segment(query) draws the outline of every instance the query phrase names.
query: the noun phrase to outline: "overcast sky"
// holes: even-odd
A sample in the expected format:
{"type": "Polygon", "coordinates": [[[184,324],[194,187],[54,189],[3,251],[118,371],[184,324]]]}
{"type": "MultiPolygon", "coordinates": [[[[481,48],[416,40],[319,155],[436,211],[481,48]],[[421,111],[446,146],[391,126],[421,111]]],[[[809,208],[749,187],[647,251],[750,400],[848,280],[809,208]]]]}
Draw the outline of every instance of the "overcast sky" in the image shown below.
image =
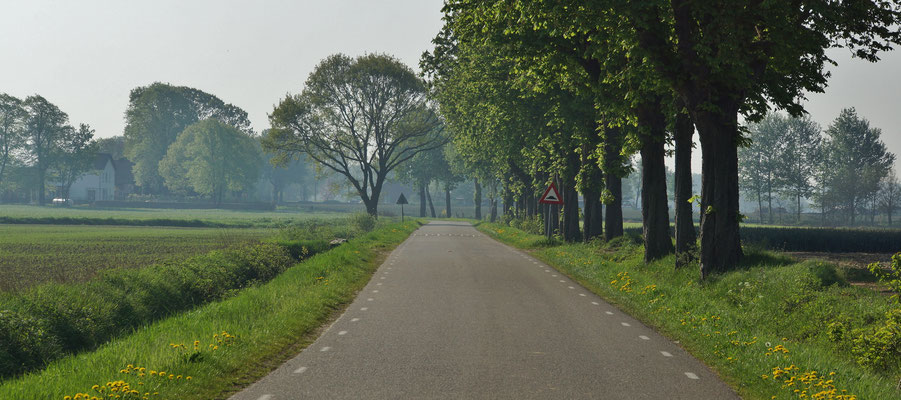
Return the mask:
{"type": "MultiPolygon", "coordinates": [[[[354,56],[372,52],[392,54],[416,70],[421,53],[431,47],[430,41],[441,27],[441,0],[269,0],[247,1],[219,0],[142,1],[98,0],[13,0],[0,3],[0,91],[22,98],[37,92],[69,114],[71,122],[92,124],[99,138],[122,134],[129,90],[158,81],[198,88],[246,110],[257,132],[268,127],[267,114],[286,92],[298,93],[312,68],[324,57],[340,52],[354,56]]],[[[874,126],[881,128],[889,150],[901,156],[901,78],[901,52],[887,53],[877,65],[849,58],[846,51],[838,50],[831,53],[838,62],[826,93],[809,95],[808,112],[825,128],[843,108],[852,106],[874,126]]],[[[895,165],[901,173],[901,161],[895,165]]]]}

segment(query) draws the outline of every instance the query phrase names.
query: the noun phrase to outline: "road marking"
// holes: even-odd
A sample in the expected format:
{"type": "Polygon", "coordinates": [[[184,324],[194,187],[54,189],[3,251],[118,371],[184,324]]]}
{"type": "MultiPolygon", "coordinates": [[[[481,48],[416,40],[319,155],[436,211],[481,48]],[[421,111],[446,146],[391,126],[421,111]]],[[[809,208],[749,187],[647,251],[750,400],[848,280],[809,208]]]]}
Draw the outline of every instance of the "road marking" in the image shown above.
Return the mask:
{"type": "Polygon", "coordinates": [[[621,322],[621,324],[622,326],[627,327],[631,326],[630,324],[625,322],[621,322]]]}
{"type": "Polygon", "coordinates": [[[685,372],[685,375],[690,379],[698,380],[699,378],[697,375],[691,372],[685,372]]]}
{"type": "Polygon", "coordinates": [[[576,289],[572,286],[568,286],[569,289],[576,289]]]}
{"type": "Polygon", "coordinates": [[[556,277],[559,275],[553,274],[552,277],[556,277]]]}
{"type": "Polygon", "coordinates": [[[533,261],[534,264],[538,264],[538,262],[537,261],[533,261]]]}
{"type": "Polygon", "coordinates": [[[546,273],[550,273],[552,271],[548,270],[545,270],[546,273]]]}
{"type": "Polygon", "coordinates": [[[360,320],[360,318],[355,318],[351,319],[351,322],[356,322],[360,320]]]}
{"type": "Polygon", "coordinates": [[[378,290],[373,290],[373,293],[377,293],[380,291],[378,290]]]}
{"type": "Polygon", "coordinates": [[[342,335],[342,336],[347,334],[349,332],[345,331],[342,331],[338,332],[338,335],[342,335]]]}
{"type": "Polygon", "coordinates": [[[638,337],[641,339],[644,340],[649,340],[651,339],[647,336],[642,335],[638,337]]]}
{"type": "Polygon", "coordinates": [[[373,298],[367,298],[367,301],[372,301],[375,299],[373,298]]]}
{"type": "Polygon", "coordinates": [[[325,346],[327,347],[323,347],[319,350],[322,352],[326,352],[332,349],[330,348],[332,347],[325,346]]]}
{"type": "Polygon", "coordinates": [[[269,400],[273,398],[273,395],[269,394],[266,394],[261,396],[256,400],[269,400]]]}
{"type": "Polygon", "coordinates": [[[583,293],[578,294],[583,297],[584,297],[587,295],[583,293]]]}
{"type": "Polygon", "coordinates": [[[307,369],[307,367],[300,367],[293,372],[296,374],[300,374],[304,373],[307,369]]]}
{"type": "Polygon", "coordinates": [[[560,283],[565,283],[565,280],[559,280],[560,283]]]}
{"type": "Polygon", "coordinates": [[[368,307],[363,307],[359,310],[364,311],[368,310],[368,307]]]}
{"type": "Polygon", "coordinates": [[[597,302],[592,301],[591,303],[594,305],[599,305],[599,303],[597,302]]]}
{"type": "Polygon", "coordinates": [[[604,312],[609,315],[613,315],[615,313],[608,311],[604,312]]]}
{"type": "Polygon", "coordinates": [[[385,279],[384,275],[383,277],[380,277],[380,279],[384,280],[385,279]]]}
{"type": "Polygon", "coordinates": [[[672,357],[672,354],[668,352],[664,351],[661,351],[661,354],[665,357],[672,357]]]}
{"type": "Polygon", "coordinates": [[[380,282],[376,284],[378,285],[376,286],[380,286],[383,284],[380,282]]]}

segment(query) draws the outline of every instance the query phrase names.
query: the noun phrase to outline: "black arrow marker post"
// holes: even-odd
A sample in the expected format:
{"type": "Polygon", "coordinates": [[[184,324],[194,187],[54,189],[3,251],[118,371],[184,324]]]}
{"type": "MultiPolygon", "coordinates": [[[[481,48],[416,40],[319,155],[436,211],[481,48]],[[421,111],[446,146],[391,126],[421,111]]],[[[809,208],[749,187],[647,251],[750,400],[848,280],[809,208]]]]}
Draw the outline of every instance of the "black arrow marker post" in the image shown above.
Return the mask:
{"type": "Polygon", "coordinates": [[[404,213],[403,206],[404,204],[408,204],[408,202],[403,193],[401,193],[396,203],[397,204],[401,205],[402,217],[402,224],[404,221],[404,213]]]}

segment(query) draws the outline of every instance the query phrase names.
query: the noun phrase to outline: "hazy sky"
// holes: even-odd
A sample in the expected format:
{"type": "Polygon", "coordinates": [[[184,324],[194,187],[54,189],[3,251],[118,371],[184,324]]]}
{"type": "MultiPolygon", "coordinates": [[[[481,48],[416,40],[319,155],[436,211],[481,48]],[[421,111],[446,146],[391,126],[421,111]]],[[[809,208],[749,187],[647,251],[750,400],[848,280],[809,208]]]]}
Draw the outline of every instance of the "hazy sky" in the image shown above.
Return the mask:
{"type": "MultiPolygon", "coordinates": [[[[354,55],[375,52],[392,54],[418,71],[419,55],[431,47],[430,40],[441,28],[441,0],[263,0],[253,1],[209,0],[154,1],[88,0],[11,0],[0,3],[0,91],[23,98],[37,92],[69,114],[72,123],[89,123],[96,129],[98,138],[122,134],[129,90],[158,81],[198,88],[246,110],[257,132],[268,127],[267,114],[286,92],[299,92],[311,69],[323,58],[338,52],[354,55]]],[[[883,61],[875,64],[850,59],[846,51],[838,50],[831,53],[838,62],[826,93],[809,95],[808,112],[825,128],[843,107],[856,106],[858,113],[883,130],[883,139],[891,151],[901,156],[901,78],[901,52],[885,53],[883,61]]]]}

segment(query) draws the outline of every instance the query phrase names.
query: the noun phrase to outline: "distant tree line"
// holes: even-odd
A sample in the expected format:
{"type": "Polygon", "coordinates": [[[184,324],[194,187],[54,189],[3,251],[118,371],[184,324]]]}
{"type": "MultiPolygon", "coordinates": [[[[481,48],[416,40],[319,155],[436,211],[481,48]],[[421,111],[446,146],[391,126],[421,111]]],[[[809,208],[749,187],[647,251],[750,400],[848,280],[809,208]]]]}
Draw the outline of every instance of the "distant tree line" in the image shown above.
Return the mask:
{"type": "Polygon", "coordinates": [[[775,223],[774,201],[784,199],[789,201],[794,212],[796,222],[801,222],[803,205],[802,201],[806,199],[812,208],[819,212],[821,224],[856,224],[866,221],[874,225],[877,214],[885,214],[890,226],[895,212],[901,205],[901,187],[893,168],[895,157],[880,139],[881,131],[859,116],[854,108],[843,109],[839,115],[824,131],[808,117],[792,117],[772,113],[759,122],[748,124],[747,146],[739,148],[740,182],[745,197],[757,203],[757,222],[775,223]]]}
{"type": "Polygon", "coordinates": [[[70,124],[68,115],[42,96],[32,95],[23,100],[0,92],[0,185],[2,198],[8,200],[31,200],[32,194],[37,204],[47,204],[48,192],[60,197],[68,197],[68,192],[73,182],[83,172],[90,169],[98,144],[93,138],[95,132],[88,124],[80,124],[76,127],[70,124]]]}

